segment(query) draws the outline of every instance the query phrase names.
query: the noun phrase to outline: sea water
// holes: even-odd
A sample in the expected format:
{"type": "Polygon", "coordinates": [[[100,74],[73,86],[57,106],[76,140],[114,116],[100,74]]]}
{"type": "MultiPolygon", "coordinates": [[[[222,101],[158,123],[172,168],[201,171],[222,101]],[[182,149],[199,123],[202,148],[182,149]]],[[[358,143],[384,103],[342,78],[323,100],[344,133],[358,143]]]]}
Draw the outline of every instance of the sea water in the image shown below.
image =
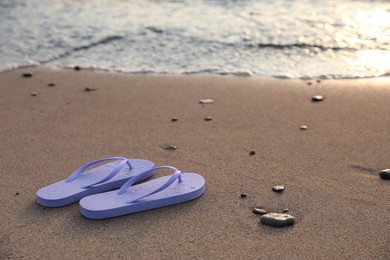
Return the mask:
{"type": "Polygon", "coordinates": [[[377,0],[299,0],[182,0],[158,1],[136,0],[132,1],[112,0],[89,1],[85,0],[0,0],[0,71],[33,65],[46,65],[60,67],[72,67],[76,65],[81,67],[130,73],[184,74],[222,74],[266,76],[286,78],[350,78],[390,76],[390,2],[377,0]]]}

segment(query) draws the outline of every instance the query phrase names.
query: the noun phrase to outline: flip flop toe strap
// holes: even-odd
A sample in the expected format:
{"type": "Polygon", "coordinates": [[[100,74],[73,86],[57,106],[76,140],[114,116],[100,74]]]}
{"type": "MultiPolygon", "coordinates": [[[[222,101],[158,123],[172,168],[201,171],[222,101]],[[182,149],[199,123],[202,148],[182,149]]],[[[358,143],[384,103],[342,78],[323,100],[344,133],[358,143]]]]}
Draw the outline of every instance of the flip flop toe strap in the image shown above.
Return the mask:
{"type": "Polygon", "coordinates": [[[81,187],[84,188],[90,188],[107,181],[113,177],[127,164],[130,170],[133,168],[130,163],[129,160],[123,157],[112,157],[108,158],[105,158],[97,160],[92,161],[84,165],[79,168],[67,178],[65,182],[68,183],[74,180],[90,167],[99,163],[107,161],[119,161],[119,162],[113,170],[104,178],[103,179],[91,184],[81,187]]]}
{"type": "Polygon", "coordinates": [[[163,169],[169,169],[174,171],[174,172],[170,178],[161,186],[155,190],[149,193],[135,198],[125,202],[127,203],[125,204],[130,204],[146,197],[152,195],[161,191],[167,188],[168,187],[177,180],[179,181],[177,182],[182,182],[182,179],[181,172],[175,168],[170,166],[160,166],[158,167],[153,168],[150,170],[146,171],[135,177],[131,179],[123,185],[117,194],[120,195],[126,192],[127,189],[135,183],[136,183],[138,178],[142,175],[147,174],[156,170],[163,169]]]}

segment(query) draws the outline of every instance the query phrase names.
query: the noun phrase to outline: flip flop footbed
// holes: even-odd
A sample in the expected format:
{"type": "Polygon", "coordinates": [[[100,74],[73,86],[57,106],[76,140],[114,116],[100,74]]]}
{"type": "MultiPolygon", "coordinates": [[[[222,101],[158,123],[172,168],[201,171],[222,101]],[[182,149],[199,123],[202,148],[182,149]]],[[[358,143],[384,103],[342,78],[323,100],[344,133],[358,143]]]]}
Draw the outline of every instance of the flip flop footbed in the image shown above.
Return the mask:
{"type": "Polygon", "coordinates": [[[165,189],[159,192],[128,204],[127,202],[150,193],[164,184],[172,176],[166,176],[155,179],[131,187],[124,193],[118,196],[118,190],[98,194],[85,197],[80,201],[80,208],[81,214],[88,218],[95,219],[102,219],[148,210],[181,203],[198,198],[200,196],[205,192],[205,181],[203,177],[195,173],[182,173],[182,182],[178,182],[177,180],[165,189]]]}
{"type": "MultiPolygon", "coordinates": [[[[118,161],[108,163],[86,171],[70,182],[66,182],[65,179],[42,188],[36,193],[38,203],[44,206],[51,207],[55,207],[64,206],[78,201],[82,198],[86,196],[118,188],[124,184],[128,180],[132,177],[152,168],[155,164],[147,160],[133,159],[128,160],[133,167],[130,171],[128,166],[126,165],[113,177],[105,182],[89,188],[82,188],[84,187],[93,184],[107,176],[117,165],[118,161]]],[[[145,177],[150,177],[153,173],[145,177]]]]}

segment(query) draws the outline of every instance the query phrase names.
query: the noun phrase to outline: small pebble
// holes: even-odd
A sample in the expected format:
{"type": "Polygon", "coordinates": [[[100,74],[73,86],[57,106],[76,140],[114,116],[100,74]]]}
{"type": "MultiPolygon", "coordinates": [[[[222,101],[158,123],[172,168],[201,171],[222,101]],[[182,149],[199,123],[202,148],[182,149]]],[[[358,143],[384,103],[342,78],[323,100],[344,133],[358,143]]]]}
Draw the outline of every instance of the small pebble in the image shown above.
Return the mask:
{"type": "Polygon", "coordinates": [[[75,66],[74,69],[76,71],[80,71],[82,69],[78,66],[75,66]]]}
{"type": "Polygon", "coordinates": [[[199,104],[211,104],[215,102],[215,100],[211,99],[200,99],[199,102],[199,104]]]}
{"type": "Polygon", "coordinates": [[[241,196],[241,198],[246,198],[247,196],[247,195],[243,193],[239,196],[241,196]]]}
{"type": "Polygon", "coordinates": [[[301,125],[303,126],[300,126],[300,130],[306,130],[309,128],[305,125],[301,125]]]}
{"type": "Polygon", "coordinates": [[[318,83],[320,83],[322,81],[318,79],[317,82],[318,83]]]}
{"type": "Polygon", "coordinates": [[[276,192],[280,192],[284,191],[285,188],[284,185],[276,185],[272,187],[272,190],[276,192]]]}
{"type": "Polygon", "coordinates": [[[390,169],[386,169],[382,170],[379,174],[380,174],[380,178],[388,180],[390,180],[390,169]]]}
{"type": "Polygon", "coordinates": [[[256,151],[255,150],[251,150],[249,153],[249,155],[255,155],[256,153],[256,151]]]}
{"type": "Polygon", "coordinates": [[[16,196],[19,195],[19,192],[16,192],[15,194],[16,196]]]}
{"type": "Polygon", "coordinates": [[[171,121],[174,122],[178,121],[178,118],[174,117],[172,117],[171,121]]]}
{"type": "Polygon", "coordinates": [[[254,208],[252,211],[253,213],[259,215],[263,215],[268,213],[265,209],[259,208],[254,208]]]}
{"type": "Polygon", "coordinates": [[[39,94],[36,92],[32,92],[31,91],[30,96],[37,96],[39,94]]]}
{"type": "Polygon", "coordinates": [[[320,102],[324,100],[324,97],[321,95],[316,95],[312,97],[312,102],[320,102]]]}
{"type": "Polygon", "coordinates": [[[287,208],[282,211],[284,213],[288,213],[289,211],[289,209],[287,208]]]}
{"type": "Polygon", "coordinates": [[[172,145],[167,145],[163,147],[165,150],[173,151],[177,150],[177,147],[172,145]]]}
{"type": "Polygon", "coordinates": [[[293,225],[295,224],[295,218],[292,216],[288,214],[274,213],[268,213],[266,214],[261,216],[260,219],[261,223],[262,223],[269,226],[276,227],[283,227],[293,225]]]}
{"type": "Polygon", "coordinates": [[[206,117],[205,116],[204,121],[211,121],[212,119],[212,117],[206,117]]]}
{"type": "Polygon", "coordinates": [[[312,85],[312,82],[309,82],[306,84],[311,85],[312,85]]]}
{"type": "Polygon", "coordinates": [[[56,85],[53,83],[48,83],[48,86],[53,87],[56,85]]]}
{"type": "Polygon", "coordinates": [[[21,75],[25,78],[29,78],[33,76],[34,75],[30,72],[26,72],[21,75]]]}
{"type": "Polygon", "coordinates": [[[84,91],[88,92],[92,91],[95,91],[96,89],[88,87],[85,87],[84,91]]]}

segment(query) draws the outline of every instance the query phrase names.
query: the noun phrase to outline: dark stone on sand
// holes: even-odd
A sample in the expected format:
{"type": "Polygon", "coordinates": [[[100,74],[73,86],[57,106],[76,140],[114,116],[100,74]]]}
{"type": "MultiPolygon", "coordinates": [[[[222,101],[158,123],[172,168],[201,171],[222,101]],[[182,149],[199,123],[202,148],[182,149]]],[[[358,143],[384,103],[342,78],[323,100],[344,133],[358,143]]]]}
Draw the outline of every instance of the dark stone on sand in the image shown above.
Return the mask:
{"type": "Polygon", "coordinates": [[[89,92],[97,90],[96,89],[88,87],[85,87],[84,91],[89,92]]]}
{"type": "Polygon", "coordinates": [[[321,81],[322,80],[317,80],[317,83],[320,83],[321,81]]]}
{"type": "Polygon", "coordinates": [[[33,76],[34,75],[30,72],[26,72],[22,74],[22,77],[27,78],[29,78],[33,76]]]}
{"type": "Polygon", "coordinates": [[[212,117],[206,117],[205,116],[204,121],[211,121],[212,119],[212,117]]]}
{"type": "Polygon", "coordinates": [[[172,145],[165,145],[163,148],[166,150],[173,151],[177,150],[177,147],[172,145]]]}
{"type": "Polygon", "coordinates": [[[321,95],[316,95],[312,97],[312,102],[320,102],[324,100],[324,97],[321,95]]]}
{"type": "Polygon", "coordinates": [[[306,84],[311,85],[312,85],[312,82],[309,82],[306,84]]]}
{"type": "Polygon", "coordinates": [[[383,170],[379,173],[380,177],[380,178],[388,180],[390,180],[390,169],[385,169],[383,170]]]}
{"type": "Polygon", "coordinates": [[[48,83],[48,86],[53,87],[56,85],[53,83],[48,83]]]}
{"type": "Polygon", "coordinates": [[[284,191],[285,188],[284,185],[276,185],[272,187],[272,190],[276,192],[280,192],[284,191]]]}
{"type": "Polygon", "coordinates": [[[15,196],[19,195],[19,192],[17,192],[16,191],[15,196]]]}
{"type": "Polygon", "coordinates": [[[302,125],[301,127],[300,125],[300,130],[307,130],[308,129],[306,125],[302,125]]]}
{"type": "Polygon", "coordinates": [[[39,94],[36,92],[31,92],[30,95],[33,96],[37,96],[39,94]]]}
{"type": "Polygon", "coordinates": [[[252,211],[253,213],[259,215],[263,215],[268,213],[265,209],[259,208],[254,208],[252,211]]]}
{"type": "Polygon", "coordinates": [[[288,213],[289,211],[289,209],[287,208],[283,210],[282,213],[288,213]]]}
{"type": "Polygon", "coordinates": [[[256,151],[255,150],[251,150],[249,153],[249,155],[255,155],[256,153],[256,151]]]}
{"type": "Polygon", "coordinates": [[[261,216],[260,219],[261,223],[262,223],[269,226],[276,227],[281,227],[290,226],[295,224],[295,218],[292,216],[288,214],[276,213],[268,213],[266,214],[261,216]]]}
{"type": "Polygon", "coordinates": [[[244,193],[243,193],[239,196],[242,198],[246,198],[248,196],[244,193]]]}
{"type": "Polygon", "coordinates": [[[75,66],[74,69],[76,71],[80,71],[82,69],[78,66],[75,66]]]}
{"type": "Polygon", "coordinates": [[[172,117],[171,121],[174,122],[178,121],[178,118],[174,117],[172,117]]]}

